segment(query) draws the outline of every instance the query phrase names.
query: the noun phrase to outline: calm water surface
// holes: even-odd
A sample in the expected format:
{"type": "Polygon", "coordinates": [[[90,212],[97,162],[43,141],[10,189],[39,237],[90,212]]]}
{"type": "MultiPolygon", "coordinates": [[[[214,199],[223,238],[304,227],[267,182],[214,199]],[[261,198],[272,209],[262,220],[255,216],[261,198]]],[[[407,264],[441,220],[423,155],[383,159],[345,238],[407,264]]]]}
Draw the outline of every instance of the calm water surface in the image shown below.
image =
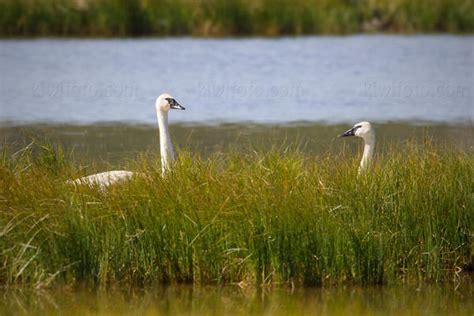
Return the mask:
{"type": "Polygon", "coordinates": [[[12,290],[0,292],[0,314],[11,315],[357,315],[454,315],[461,316],[474,314],[473,284],[469,282],[461,285],[457,284],[383,287],[343,287],[324,289],[319,288],[290,290],[286,289],[241,289],[237,287],[206,287],[172,286],[167,288],[139,289],[114,289],[106,291],[86,289],[55,289],[43,291],[30,291],[12,290]]]}
{"type": "Polygon", "coordinates": [[[188,110],[174,114],[172,120],[176,122],[244,122],[275,123],[301,121],[311,121],[337,123],[362,120],[383,121],[391,120],[404,121],[419,120],[443,122],[463,121],[473,122],[473,79],[474,65],[472,36],[437,36],[381,36],[313,37],[273,39],[184,39],[56,40],[51,39],[31,40],[0,40],[0,121],[41,122],[70,122],[89,123],[104,121],[151,123],[155,120],[154,101],[161,92],[171,92],[188,110]]]}
{"type": "MultiPolygon", "coordinates": [[[[297,124],[287,125],[241,124],[197,125],[180,123],[170,127],[173,141],[179,152],[186,151],[206,156],[216,153],[233,151],[249,152],[255,150],[269,150],[273,147],[284,148],[297,146],[301,150],[309,154],[337,153],[348,147],[355,153],[363,147],[360,139],[343,139],[336,137],[349,128],[352,124],[297,124]]],[[[86,164],[93,160],[97,162],[103,161],[109,167],[125,167],[128,159],[134,159],[143,152],[159,152],[158,128],[152,125],[106,124],[82,125],[58,124],[30,124],[26,125],[0,126],[0,149],[6,145],[12,150],[19,150],[33,141],[61,144],[75,158],[86,164]]],[[[377,151],[381,152],[393,145],[407,144],[413,141],[420,142],[429,141],[444,148],[454,148],[474,153],[474,127],[469,124],[438,124],[378,123],[373,125],[377,133],[377,151]]]]}

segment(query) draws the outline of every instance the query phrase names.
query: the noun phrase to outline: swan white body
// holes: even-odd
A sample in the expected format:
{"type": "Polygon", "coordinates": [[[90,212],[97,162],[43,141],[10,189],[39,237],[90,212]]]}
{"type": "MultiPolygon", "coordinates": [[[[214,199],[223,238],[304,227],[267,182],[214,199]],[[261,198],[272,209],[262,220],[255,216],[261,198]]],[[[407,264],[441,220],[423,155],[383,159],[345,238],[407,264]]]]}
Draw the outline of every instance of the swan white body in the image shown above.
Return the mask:
{"type": "MultiPolygon", "coordinates": [[[[157,99],[155,104],[159,129],[160,143],[160,152],[162,167],[162,173],[164,176],[171,167],[171,165],[175,159],[174,151],[169,131],[168,120],[168,113],[170,109],[174,109],[185,110],[170,94],[162,94],[157,99]]],[[[124,181],[131,179],[134,176],[141,176],[144,174],[123,170],[114,170],[91,175],[73,180],[68,180],[67,183],[78,185],[82,184],[91,186],[96,185],[102,188],[124,181]]]]}
{"type": "Polygon", "coordinates": [[[358,174],[364,173],[368,168],[372,159],[374,154],[375,142],[375,131],[369,122],[361,122],[354,125],[353,127],[342,134],[338,137],[348,137],[353,136],[362,138],[364,141],[364,149],[362,158],[359,165],[358,174]]]}
{"type": "Polygon", "coordinates": [[[122,170],[112,170],[114,171],[109,171],[91,175],[73,180],[68,180],[67,183],[69,184],[80,185],[84,184],[89,185],[97,185],[102,188],[104,188],[110,185],[118,182],[127,180],[133,177],[135,173],[130,171],[122,170]]]}

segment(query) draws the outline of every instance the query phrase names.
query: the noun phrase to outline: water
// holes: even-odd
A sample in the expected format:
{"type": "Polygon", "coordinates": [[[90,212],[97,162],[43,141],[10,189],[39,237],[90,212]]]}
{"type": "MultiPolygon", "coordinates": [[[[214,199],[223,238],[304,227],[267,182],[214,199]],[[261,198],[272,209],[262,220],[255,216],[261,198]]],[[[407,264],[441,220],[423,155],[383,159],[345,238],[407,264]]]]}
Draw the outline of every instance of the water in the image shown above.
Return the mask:
{"type": "Polygon", "coordinates": [[[351,123],[364,119],[378,122],[395,121],[473,122],[473,73],[474,65],[472,36],[437,36],[382,36],[314,37],[271,39],[179,39],[59,40],[55,39],[27,40],[0,40],[0,121],[27,122],[72,122],[88,124],[100,121],[151,123],[155,122],[154,101],[161,92],[171,92],[188,110],[173,114],[171,120],[175,122],[243,122],[276,123],[302,121],[338,123],[351,123]]]}
{"type": "Polygon", "coordinates": [[[43,291],[11,290],[0,293],[0,313],[7,315],[168,315],[398,315],[472,315],[474,311],[474,300],[472,300],[472,283],[466,283],[461,286],[454,284],[441,286],[433,285],[381,287],[354,287],[295,289],[296,290],[274,288],[270,289],[240,288],[236,286],[220,287],[177,286],[144,289],[126,288],[103,290],[61,288],[43,291]]]}
{"type": "MultiPolygon", "coordinates": [[[[344,147],[350,146],[355,152],[361,149],[362,143],[356,139],[342,139],[336,137],[349,128],[349,124],[330,125],[313,123],[309,124],[273,125],[251,124],[221,124],[212,126],[180,123],[170,127],[173,141],[179,152],[183,150],[200,154],[205,157],[214,153],[236,150],[242,152],[257,150],[265,151],[275,147],[279,148],[297,145],[300,149],[309,154],[319,154],[328,152],[337,153],[342,151],[344,147]]],[[[60,144],[78,160],[85,164],[93,160],[97,162],[106,162],[107,169],[112,164],[119,168],[126,167],[127,160],[136,158],[141,153],[149,151],[155,152],[159,151],[158,127],[147,125],[111,124],[79,125],[50,124],[30,124],[26,125],[0,126],[0,150],[5,143],[14,151],[25,147],[32,141],[49,142],[53,144],[60,144]]],[[[431,124],[428,126],[403,123],[374,123],[378,140],[377,151],[381,152],[393,145],[400,145],[412,140],[420,142],[429,139],[434,143],[442,147],[459,149],[474,153],[474,127],[470,125],[431,124]]]]}

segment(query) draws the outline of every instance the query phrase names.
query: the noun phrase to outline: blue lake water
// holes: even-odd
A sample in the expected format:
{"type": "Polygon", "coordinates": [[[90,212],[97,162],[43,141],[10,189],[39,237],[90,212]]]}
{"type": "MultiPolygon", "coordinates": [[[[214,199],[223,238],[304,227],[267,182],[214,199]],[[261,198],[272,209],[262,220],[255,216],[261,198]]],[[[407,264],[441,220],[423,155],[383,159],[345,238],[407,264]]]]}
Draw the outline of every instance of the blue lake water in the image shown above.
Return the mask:
{"type": "Polygon", "coordinates": [[[338,123],[347,123],[365,119],[377,122],[392,121],[472,122],[474,114],[473,98],[474,46],[472,36],[365,36],[343,37],[313,37],[266,39],[150,39],[88,40],[76,39],[0,40],[0,121],[35,123],[40,122],[71,122],[88,124],[98,122],[137,122],[146,124],[155,122],[154,101],[161,92],[169,92],[188,109],[184,112],[173,113],[171,120],[175,122],[237,122],[282,123],[300,121],[338,123]]]}

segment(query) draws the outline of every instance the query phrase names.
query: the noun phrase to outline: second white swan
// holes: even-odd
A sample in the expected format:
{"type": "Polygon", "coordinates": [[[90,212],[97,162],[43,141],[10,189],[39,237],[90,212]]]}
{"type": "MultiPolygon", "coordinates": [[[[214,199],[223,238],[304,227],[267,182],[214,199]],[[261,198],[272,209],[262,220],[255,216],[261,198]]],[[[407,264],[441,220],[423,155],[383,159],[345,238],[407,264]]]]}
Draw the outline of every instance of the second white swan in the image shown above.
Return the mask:
{"type": "Polygon", "coordinates": [[[369,122],[361,122],[354,125],[353,127],[342,134],[338,137],[347,137],[354,136],[362,138],[364,141],[364,150],[362,158],[359,165],[358,174],[361,174],[365,172],[370,164],[374,154],[375,142],[375,131],[372,126],[369,122]]]}
{"type": "MultiPolygon", "coordinates": [[[[170,109],[186,110],[170,95],[165,93],[158,97],[155,104],[156,109],[160,140],[160,151],[162,170],[164,176],[171,167],[171,165],[175,159],[175,155],[169,131],[168,120],[168,113],[170,109]]],[[[84,184],[87,185],[97,185],[102,188],[131,178],[136,175],[142,175],[139,173],[123,170],[114,170],[95,174],[73,180],[66,181],[68,183],[78,185],[84,184]]]]}

